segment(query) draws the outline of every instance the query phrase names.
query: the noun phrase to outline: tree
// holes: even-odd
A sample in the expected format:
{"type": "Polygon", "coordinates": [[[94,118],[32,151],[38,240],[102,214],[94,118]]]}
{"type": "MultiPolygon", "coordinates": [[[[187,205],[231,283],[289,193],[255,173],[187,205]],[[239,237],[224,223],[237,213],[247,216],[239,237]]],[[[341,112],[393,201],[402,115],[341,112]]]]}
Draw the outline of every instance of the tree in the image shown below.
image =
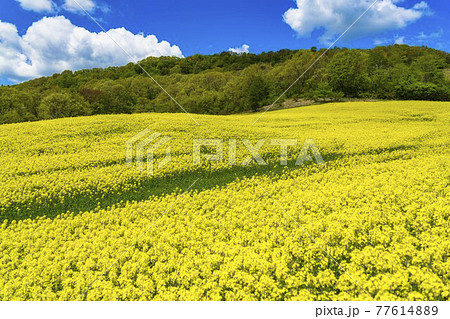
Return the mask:
{"type": "Polygon", "coordinates": [[[115,81],[107,80],[108,81],[103,81],[97,84],[94,88],[101,91],[101,94],[99,98],[99,104],[100,108],[99,113],[108,114],[131,113],[136,102],[136,97],[122,84],[123,80],[119,81],[115,81]]]}
{"type": "Polygon", "coordinates": [[[55,81],[60,87],[65,88],[70,88],[76,85],[76,79],[73,75],[72,71],[68,70],[64,71],[55,79],[55,81]]]}
{"type": "Polygon", "coordinates": [[[450,90],[446,87],[441,87],[433,83],[418,82],[414,83],[402,83],[396,86],[395,89],[396,97],[400,99],[409,100],[442,100],[446,101],[450,100],[450,90]]]}
{"type": "Polygon", "coordinates": [[[87,115],[86,105],[83,99],[79,97],[74,97],[67,93],[52,93],[47,96],[43,98],[38,108],[38,112],[39,118],[44,119],[49,119],[67,117],[73,117],[78,116],[87,115]]]}
{"type": "Polygon", "coordinates": [[[21,91],[13,87],[6,87],[0,89],[0,123],[13,123],[27,121],[32,121],[36,119],[37,112],[36,111],[36,104],[35,100],[32,95],[26,92],[21,91]]]}
{"type": "Polygon", "coordinates": [[[330,84],[334,91],[341,92],[347,97],[357,97],[368,87],[367,62],[367,56],[360,51],[352,50],[347,50],[336,53],[331,60],[328,66],[328,72],[330,80],[330,84]]]}
{"type": "Polygon", "coordinates": [[[258,75],[253,77],[250,81],[249,88],[248,86],[247,101],[248,105],[252,110],[252,111],[256,112],[261,105],[262,107],[262,102],[267,98],[268,94],[268,88],[262,76],[258,75]]]}
{"type": "Polygon", "coordinates": [[[342,92],[334,92],[328,82],[320,82],[315,90],[312,92],[311,96],[315,101],[319,101],[323,102],[328,101],[338,101],[341,97],[342,99],[343,95],[342,92]]]}
{"type": "Polygon", "coordinates": [[[271,65],[260,63],[262,64],[253,65],[245,69],[237,76],[227,83],[223,90],[226,99],[224,102],[226,105],[227,113],[231,112],[254,111],[268,102],[268,99],[271,95],[273,87],[267,75],[271,69],[271,65]]]}
{"type": "Polygon", "coordinates": [[[132,94],[134,94],[136,98],[142,97],[151,100],[155,98],[161,91],[161,90],[153,80],[149,77],[145,75],[146,76],[141,76],[133,78],[130,83],[129,87],[132,94]]]}
{"type": "Polygon", "coordinates": [[[269,77],[276,79],[278,95],[280,94],[295,82],[296,82],[286,94],[287,98],[295,98],[303,96],[307,91],[306,82],[311,78],[322,68],[323,64],[327,62],[326,56],[313,65],[312,64],[317,58],[318,55],[308,50],[304,50],[298,52],[290,59],[281,65],[275,68],[272,73],[273,75],[269,77]]]}
{"type": "Polygon", "coordinates": [[[373,71],[373,72],[370,78],[370,85],[371,87],[369,91],[371,92],[374,98],[389,99],[394,99],[394,88],[395,84],[393,81],[392,73],[393,73],[391,69],[384,69],[380,68],[373,71]]]}
{"type": "Polygon", "coordinates": [[[370,74],[371,74],[381,69],[387,69],[389,66],[389,62],[385,54],[385,53],[378,49],[379,50],[375,49],[373,51],[369,53],[368,64],[368,70],[370,74]]]}
{"type": "Polygon", "coordinates": [[[431,82],[436,84],[444,82],[444,75],[443,71],[445,64],[445,60],[427,54],[418,58],[412,63],[411,67],[419,73],[420,79],[423,82],[431,82]]]}

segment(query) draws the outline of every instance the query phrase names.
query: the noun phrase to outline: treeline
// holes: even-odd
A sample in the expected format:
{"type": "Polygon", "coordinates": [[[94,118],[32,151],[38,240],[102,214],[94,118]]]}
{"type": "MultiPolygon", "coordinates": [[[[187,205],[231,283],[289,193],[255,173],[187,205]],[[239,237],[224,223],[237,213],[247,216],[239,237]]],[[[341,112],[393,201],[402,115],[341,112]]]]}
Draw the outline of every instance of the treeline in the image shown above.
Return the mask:
{"type": "Polygon", "coordinates": [[[450,83],[444,73],[450,66],[450,54],[425,47],[410,47],[403,44],[366,50],[336,48],[329,51],[309,69],[312,63],[326,51],[317,49],[292,51],[288,50],[258,54],[234,54],[227,52],[209,56],[197,55],[182,59],[173,57],[148,58],[140,62],[141,66],[131,63],[125,66],[76,71],[67,71],[48,77],[40,78],[17,85],[0,87],[0,123],[8,123],[97,114],[148,112],[180,112],[178,107],[146,73],[150,75],[164,87],[188,112],[206,114],[227,114],[257,110],[262,106],[270,104],[304,73],[300,79],[278,103],[286,99],[311,99],[321,101],[334,101],[345,98],[424,100],[450,100],[450,83]]]}

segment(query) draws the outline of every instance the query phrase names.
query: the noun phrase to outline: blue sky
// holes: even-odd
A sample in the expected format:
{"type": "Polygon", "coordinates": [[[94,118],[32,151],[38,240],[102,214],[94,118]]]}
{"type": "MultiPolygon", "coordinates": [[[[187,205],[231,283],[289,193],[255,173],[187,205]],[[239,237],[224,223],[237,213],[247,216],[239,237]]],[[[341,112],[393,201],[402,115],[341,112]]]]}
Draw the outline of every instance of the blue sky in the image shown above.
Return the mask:
{"type": "MultiPolygon", "coordinates": [[[[255,53],[286,48],[293,49],[328,46],[371,4],[372,0],[230,0],[225,1],[203,0],[180,1],[176,0],[119,1],[85,0],[0,0],[0,83],[8,84],[69,69],[76,69],[124,64],[131,60],[110,38],[122,45],[135,60],[149,55],[158,56],[164,55],[189,56],[197,53],[204,54],[218,53],[234,48],[238,51],[255,53]],[[109,34],[99,34],[102,30],[79,8],[78,3],[95,18],[109,34]]],[[[375,46],[402,43],[413,45],[425,45],[449,52],[450,6],[447,1],[437,0],[380,0],[336,45],[359,48],[371,48],[375,46]]]]}

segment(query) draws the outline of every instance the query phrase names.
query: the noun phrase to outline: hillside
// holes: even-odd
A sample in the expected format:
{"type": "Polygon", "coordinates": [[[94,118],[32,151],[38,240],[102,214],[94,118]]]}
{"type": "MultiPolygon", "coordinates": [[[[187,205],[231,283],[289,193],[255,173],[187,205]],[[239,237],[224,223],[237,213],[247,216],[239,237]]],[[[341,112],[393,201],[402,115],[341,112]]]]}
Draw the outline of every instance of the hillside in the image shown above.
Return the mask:
{"type": "MultiPolygon", "coordinates": [[[[193,115],[201,125],[197,126],[184,114],[103,115],[4,125],[0,126],[0,226],[2,253],[0,257],[0,300],[371,300],[449,300],[450,206],[449,186],[450,164],[450,102],[391,102],[323,104],[267,113],[253,126],[257,113],[225,116],[193,115]],[[194,166],[192,160],[192,142],[194,138],[239,139],[238,164],[248,153],[242,152],[241,138],[252,140],[282,138],[299,139],[299,145],[289,149],[288,166],[280,166],[277,150],[267,142],[260,152],[269,165],[229,166],[227,160],[194,166]],[[152,177],[125,166],[125,142],[146,127],[171,137],[172,161],[152,177]],[[304,139],[314,139],[326,165],[309,162],[302,166],[293,165],[304,139]],[[332,255],[342,267],[337,266],[319,247],[332,255]],[[131,247],[118,262],[114,263],[127,247],[131,247]]],[[[165,155],[162,148],[155,153],[156,159],[165,155]]]]}
{"type": "MultiPolygon", "coordinates": [[[[0,300],[370,300],[369,295],[378,300],[449,300],[449,177],[450,171],[449,137],[450,102],[377,102],[327,104],[267,113],[255,126],[250,126],[256,118],[254,114],[223,116],[194,115],[201,126],[197,126],[184,114],[105,115],[6,125],[0,127],[1,176],[0,183],[0,206],[2,249],[0,260],[0,300]],[[193,138],[250,139],[296,138],[301,145],[290,148],[287,167],[279,167],[279,156],[269,143],[260,150],[269,165],[229,166],[226,161],[193,166],[190,154],[193,138]],[[172,162],[151,177],[125,165],[125,142],[145,127],[172,137],[172,162]],[[292,165],[304,139],[314,139],[326,165],[292,165]],[[308,236],[305,229],[350,273],[350,277],[334,264],[308,236]],[[100,276],[136,238],[141,238],[105,276],[100,276]],[[182,194],[197,178],[197,183],[187,193],[182,194]],[[299,228],[285,212],[299,223],[299,228]]],[[[160,149],[154,156],[161,157],[165,149],[160,149]]],[[[248,154],[240,152],[239,162],[248,154]]]]}
{"type": "MultiPolygon", "coordinates": [[[[238,55],[226,52],[209,56],[196,55],[184,59],[168,57],[148,58],[139,63],[153,77],[190,113],[207,114],[230,114],[257,110],[262,106],[272,104],[324,51],[313,48],[308,50],[270,52],[257,55],[253,54],[238,55]]],[[[346,98],[412,100],[450,100],[450,83],[445,74],[450,66],[450,54],[425,47],[410,47],[403,44],[366,50],[332,49],[301,78],[282,99],[307,99],[319,101],[335,101],[346,98]]],[[[170,99],[138,65],[131,63],[122,67],[63,72],[49,77],[37,79],[11,87],[0,87],[0,123],[9,123],[85,115],[154,112],[181,112],[180,108],[170,99]]]]}

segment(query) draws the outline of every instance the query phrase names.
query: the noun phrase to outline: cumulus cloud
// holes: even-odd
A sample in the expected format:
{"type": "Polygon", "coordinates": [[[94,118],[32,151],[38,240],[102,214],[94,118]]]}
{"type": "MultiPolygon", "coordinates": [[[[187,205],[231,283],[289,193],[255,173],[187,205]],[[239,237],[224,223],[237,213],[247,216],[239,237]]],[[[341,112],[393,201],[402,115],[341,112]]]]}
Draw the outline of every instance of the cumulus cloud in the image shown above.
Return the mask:
{"type": "Polygon", "coordinates": [[[399,45],[401,44],[405,44],[405,37],[403,36],[396,36],[395,42],[394,43],[399,45]]]}
{"type": "Polygon", "coordinates": [[[231,48],[227,51],[234,53],[239,54],[249,53],[250,46],[246,44],[245,44],[240,47],[236,48],[231,48]]]}
{"type": "Polygon", "coordinates": [[[420,34],[404,36],[396,35],[393,37],[376,39],[374,42],[375,45],[382,45],[403,44],[414,45],[418,46],[423,45],[440,48],[445,44],[442,42],[444,34],[445,34],[443,28],[431,33],[420,32],[420,34]]]}
{"type": "Polygon", "coordinates": [[[74,25],[66,18],[62,16],[56,17],[46,17],[32,24],[23,36],[19,35],[15,25],[0,21],[0,77],[6,78],[11,81],[17,82],[41,76],[45,76],[68,69],[73,70],[96,67],[119,66],[134,60],[141,60],[148,56],[174,56],[183,57],[180,48],[165,41],[159,42],[155,35],[134,34],[124,28],[112,29],[106,32],[95,33],[74,25]],[[110,36],[134,58],[132,59],[120,49],[110,36]]]}
{"type": "Polygon", "coordinates": [[[84,10],[88,12],[92,12],[96,10],[96,5],[94,1],[90,0],[65,0],[63,7],[64,10],[74,13],[84,13],[84,10]]]}
{"type": "Polygon", "coordinates": [[[38,12],[53,12],[54,8],[54,3],[50,0],[15,0],[20,3],[21,7],[26,10],[38,12]]]}
{"type": "Polygon", "coordinates": [[[418,34],[417,38],[420,41],[425,41],[430,40],[437,39],[441,38],[444,34],[444,30],[442,29],[438,30],[440,31],[433,32],[428,34],[423,32],[423,31],[418,34]]]}
{"type": "Polygon", "coordinates": [[[103,12],[109,12],[110,10],[108,5],[103,3],[98,4],[92,0],[65,0],[60,7],[52,0],[16,0],[20,4],[23,9],[40,13],[51,12],[57,11],[62,9],[63,10],[78,14],[84,14],[85,11],[89,13],[93,13],[97,9],[103,12]]]}
{"type": "Polygon", "coordinates": [[[428,4],[424,1],[421,1],[421,2],[414,5],[413,8],[419,10],[428,10],[429,8],[428,4]]]}
{"type": "MultiPolygon", "coordinates": [[[[319,40],[324,43],[331,43],[336,37],[344,32],[373,2],[373,0],[296,0],[297,8],[292,8],[285,12],[284,17],[285,22],[301,37],[309,37],[314,30],[324,31],[319,40]]],[[[424,1],[417,3],[411,8],[405,8],[400,6],[401,0],[380,0],[370,9],[354,28],[350,31],[348,35],[353,38],[378,34],[386,31],[400,29],[405,27],[409,24],[416,21],[429,12],[428,4],[424,1]]]]}

